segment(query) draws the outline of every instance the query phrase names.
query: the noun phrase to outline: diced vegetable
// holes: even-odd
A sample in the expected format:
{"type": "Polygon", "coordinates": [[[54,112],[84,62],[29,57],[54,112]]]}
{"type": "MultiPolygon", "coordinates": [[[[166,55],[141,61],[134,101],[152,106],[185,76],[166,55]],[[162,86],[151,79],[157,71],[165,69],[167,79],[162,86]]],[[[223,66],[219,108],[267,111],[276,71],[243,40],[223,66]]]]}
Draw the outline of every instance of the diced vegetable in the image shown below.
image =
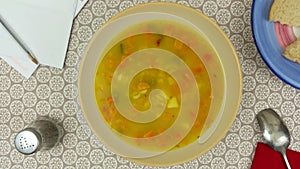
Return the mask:
{"type": "Polygon", "coordinates": [[[169,108],[178,108],[179,105],[178,104],[177,98],[172,96],[169,100],[167,106],[169,108]]]}
{"type": "Polygon", "coordinates": [[[181,41],[175,40],[174,45],[177,49],[182,49],[183,47],[183,43],[179,42],[181,41]]]}
{"type": "Polygon", "coordinates": [[[133,99],[137,99],[140,98],[141,94],[137,92],[134,92],[132,96],[133,99]]]}
{"type": "Polygon", "coordinates": [[[112,72],[109,72],[105,73],[105,78],[109,81],[111,81],[113,76],[113,73],[112,72]]]}
{"type": "Polygon", "coordinates": [[[123,54],[124,54],[124,47],[122,43],[120,45],[120,53],[123,54]]]}
{"type": "Polygon", "coordinates": [[[148,131],[143,137],[146,138],[152,137],[155,136],[155,131],[153,130],[148,131]]]}
{"type": "Polygon", "coordinates": [[[137,90],[138,90],[141,91],[139,90],[149,89],[150,87],[151,86],[147,83],[145,82],[140,82],[137,86],[137,90]]]}
{"type": "Polygon", "coordinates": [[[194,71],[198,73],[201,73],[203,71],[203,67],[202,66],[199,66],[195,67],[194,71]]]}
{"type": "Polygon", "coordinates": [[[142,90],[138,93],[142,94],[146,94],[148,90],[146,89],[142,90]]]}
{"type": "Polygon", "coordinates": [[[112,96],[110,96],[106,98],[107,104],[109,105],[113,104],[113,100],[112,96]]]}

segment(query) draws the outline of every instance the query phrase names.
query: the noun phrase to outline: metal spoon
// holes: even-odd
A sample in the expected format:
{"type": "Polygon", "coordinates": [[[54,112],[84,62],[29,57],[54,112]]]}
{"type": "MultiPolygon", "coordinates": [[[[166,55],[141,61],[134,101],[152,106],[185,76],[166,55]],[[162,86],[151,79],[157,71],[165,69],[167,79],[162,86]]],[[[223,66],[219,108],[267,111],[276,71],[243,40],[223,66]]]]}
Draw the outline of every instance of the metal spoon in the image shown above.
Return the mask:
{"type": "Polygon", "coordinates": [[[280,117],[274,110],[270,109],[266,109],[259,112],[256,117],[258,121],[260,127],[263,132],[263,135],[267,143],[268,144],[275,150],[279,152],[283,155],[284,160],[288,169],[292,169],[291,168],[286,155],[286,150],[290,142],[290,135],[288,130],[284,123],[280,117]]]}

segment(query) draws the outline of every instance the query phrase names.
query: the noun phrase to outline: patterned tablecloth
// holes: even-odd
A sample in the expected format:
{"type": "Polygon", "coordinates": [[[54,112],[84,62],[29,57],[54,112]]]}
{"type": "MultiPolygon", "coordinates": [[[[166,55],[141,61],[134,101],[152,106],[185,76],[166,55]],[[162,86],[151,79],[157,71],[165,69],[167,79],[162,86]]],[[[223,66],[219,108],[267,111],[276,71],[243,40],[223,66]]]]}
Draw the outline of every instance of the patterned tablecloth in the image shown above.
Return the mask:
{"type": "MultiPolygon", "coordinates": [[[[31,78],[26,80],[6,63],[0,59],[0,169],[11,169],[32,169],[63,168],[67,169],[80,168],[104,169],[108,168],[117,169],[147,169],[152,167],[136,164],[116,155],[104,146],[93,133],[84,119],[79,103],[77,83],[80,63],[84,49],[93,35],[105,22],[118,13],[132,6],[150,2],[150,0],[90,0],[75,20],[73,28],[64,68],[58,69],[44,66],[40,66],[31,78]],[[40,116],[49,116],[57,120],[63,127],[65,132],[60,144],[50,151],[40,152],[30,156],[19,154],[13,143],[16,133],[33,120],[40,116]]],[[[195,168],[208,169],[234,169],[240,168],[250,169],[257,142],[263,140],[255,116],[258,111],[270,107],[280,113],[286,123],[292,135],[292,140],[289,148],[300,152],[300,91],[286,84],[275,76],[264,63],[255,46],[251,30],[251,12],[252,0],[173,0],[172,2],[183,4],[199,10],[217,22],[226,33],[234,45],[240,58],[243,75],[243,92],[241,105],[235,121],[227,135],[213,148],[205,154],[189,162],[180,165],[165,167],[171,169],[195,168]]]]}

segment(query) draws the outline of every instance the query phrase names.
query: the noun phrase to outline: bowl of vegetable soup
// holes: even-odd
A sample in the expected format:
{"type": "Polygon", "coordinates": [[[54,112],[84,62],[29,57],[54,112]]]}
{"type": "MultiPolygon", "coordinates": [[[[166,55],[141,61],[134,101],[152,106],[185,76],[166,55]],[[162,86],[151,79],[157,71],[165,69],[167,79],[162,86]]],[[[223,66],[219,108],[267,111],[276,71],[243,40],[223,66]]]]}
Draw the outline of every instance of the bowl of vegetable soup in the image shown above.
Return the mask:
{"type": "Polygon", "coordinates": [[[198,157],[208,151],[222,139],[231,126],[238,110],[241,98],[242,84],[241,72],[238,57],[233,46],[225,34],[216,24],[203,14],[191,8],[172,3],[149,3],[133,7],[115,16],[96,32],[86,49],[81,63],[79,79],[79,94],[82,111],[91,129],[106,146],[115,153],[129,160],[146,165],[163,166],[172,165],[185,162],[198,157]]]}

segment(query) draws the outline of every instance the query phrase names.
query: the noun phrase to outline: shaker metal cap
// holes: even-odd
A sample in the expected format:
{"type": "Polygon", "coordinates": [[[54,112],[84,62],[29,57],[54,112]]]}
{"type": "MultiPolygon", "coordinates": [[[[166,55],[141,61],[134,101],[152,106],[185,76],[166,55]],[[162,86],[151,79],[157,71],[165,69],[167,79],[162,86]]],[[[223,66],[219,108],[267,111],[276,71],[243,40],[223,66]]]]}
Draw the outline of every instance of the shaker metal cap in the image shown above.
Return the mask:
{"type": "Polygon", "coordinates": [[[40,143],[40,139],[41,139],[40,135],[38,133],[31,130],[24,130],[20,132],[19,132],[15,138],[15,145],[17,150],[21,153],[28,155],[33,153],[37,151],[39,147],[40,143]]]}

